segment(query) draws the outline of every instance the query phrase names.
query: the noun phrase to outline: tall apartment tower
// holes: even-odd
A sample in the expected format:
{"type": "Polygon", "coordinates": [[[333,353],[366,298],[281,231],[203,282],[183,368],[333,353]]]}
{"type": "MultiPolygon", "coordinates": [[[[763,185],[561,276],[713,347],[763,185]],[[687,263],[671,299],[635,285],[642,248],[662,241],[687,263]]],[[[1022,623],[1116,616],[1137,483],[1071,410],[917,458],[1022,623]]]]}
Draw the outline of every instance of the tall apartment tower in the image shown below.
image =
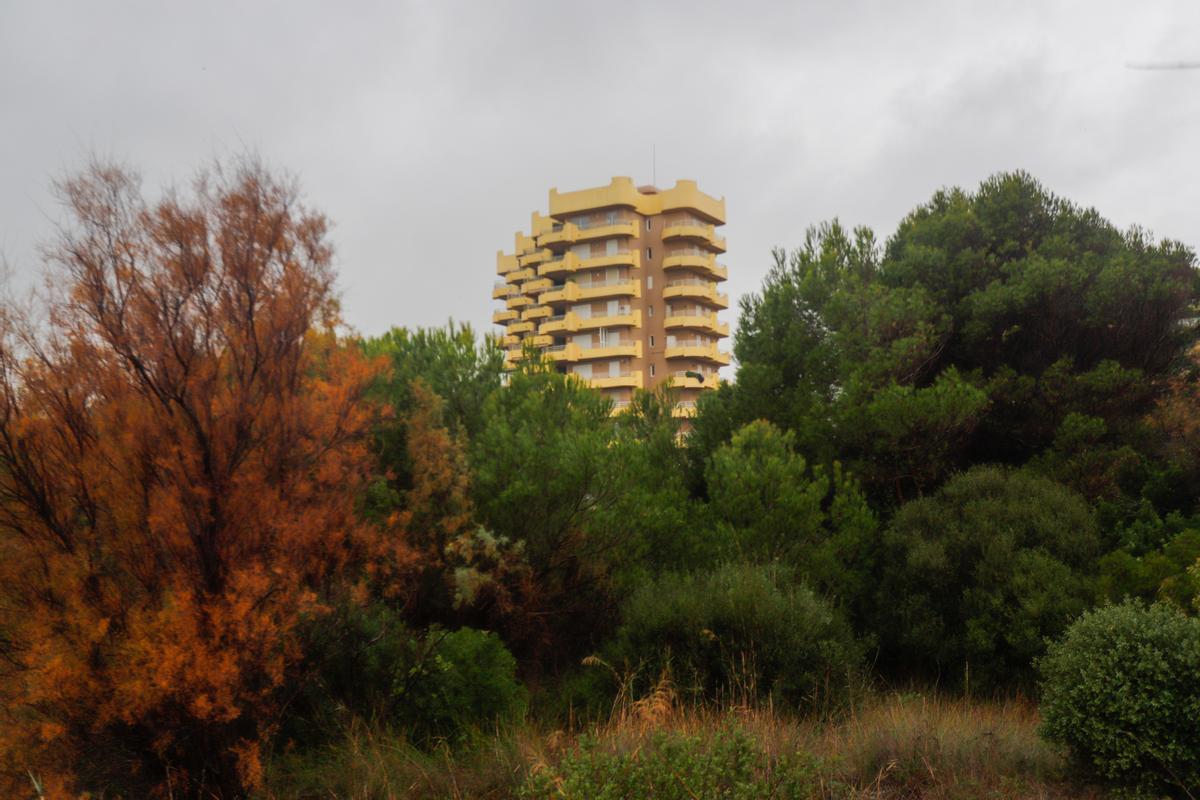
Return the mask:
{"type": "Polygon", "coordinates": [[[728,325],[718,320],[717,312],[728,307],[728,297],[716,288],[728,275],[715,258],[727,248],[715,228],[725,223],[725,202],[700,192],[694,181],[679,180],[673,188],[637,187],[628,177],[616,177],[608,186],[563,193],[550,189],[548,217],[534,211],[529,234],[516,233],[514,253],[497,253],[497,273],[503,278],[494,287],[493,298],[503,300],[504,308],[495,312],[492,321],[505,327],[502,341],[510,367],[520,361],[532,344],[562,372],[576,374],[611,398],[617,410],[629,404],[634,388],[652,389],[669,380],[677,390],[676,416],[692,416],[699,392],[717,387],[717,370],[730,360],[717,346],[729,334],[728,325]]]}

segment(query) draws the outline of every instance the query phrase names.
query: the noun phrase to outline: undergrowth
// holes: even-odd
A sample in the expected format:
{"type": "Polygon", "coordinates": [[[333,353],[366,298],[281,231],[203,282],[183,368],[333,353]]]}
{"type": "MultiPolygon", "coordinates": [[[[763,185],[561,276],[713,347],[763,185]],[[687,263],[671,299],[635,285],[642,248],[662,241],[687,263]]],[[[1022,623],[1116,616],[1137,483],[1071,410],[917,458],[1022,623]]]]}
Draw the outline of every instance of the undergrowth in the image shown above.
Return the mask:
{"type": "Polygon", "coordinates": [[[660,800],[711,798],[806,798],[838,800],[877,798],[935,798],[946,800],[985,798],[1099,798],[1097,791],[1071,782],[1061,754],[1037,736],[1037,708],[1023,699],[975,700],[922,692],[876,694],[834,715],[799,717],[779,708],[682,704],[666,679],[643,698],[621,698],[607,719],[567,731],[531,721],[476,734],[466,744],[419,750],[388,730],[360,722],[349,723],[340,741],[317,752],[283,754],[271,763],[266,798],[587,798],[653,798],[660,800]]]}

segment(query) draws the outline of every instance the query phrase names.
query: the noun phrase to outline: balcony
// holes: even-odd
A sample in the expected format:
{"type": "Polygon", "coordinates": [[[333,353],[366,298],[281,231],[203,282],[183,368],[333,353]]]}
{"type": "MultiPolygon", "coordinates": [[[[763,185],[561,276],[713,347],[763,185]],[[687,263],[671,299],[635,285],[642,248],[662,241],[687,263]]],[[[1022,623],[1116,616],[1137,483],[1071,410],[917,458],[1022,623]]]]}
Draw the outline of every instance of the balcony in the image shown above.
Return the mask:
{"type": "Polygon", "coordinates": [[[668,282],[663,290],[663,299],[679,298],[696,300],[721,309],[728,308],[728,296],[717,292],[713,284],[709,282],[696,279],[688,279],[668,282]]]}
{"type": "Polygon", "coordinates": [[[536,277],[536,273],[534,269],[530,268],[525,268],[509,273],[506,277],[506,281],[511,284],[518,284],[532,279],[536,277]]]}
{"type": "Polygon", "coordinates": [[[706,374],[700,380],[695,377],[697,373],[693,371],[690,375],[684,369],[670,374],[672,385],[680,389],[715,389],[719,387],[720,381],[718,373],[714,372],[706,374]]]}
{"type": "Polygon", "coordinates": [[[618,297],[632,297],[637,298],[641,297],[640,282],[626,280],[600,283],[593,283],[589,285],[579,284],[580,288],[578,296],[580,300],[613,298],[618,297]]]}
{"type": "Polygon", "coordinates": [[[597,268],[604,268],[612,266],[627,266],[635,269],[640,268],[640,250],[630,250],[611,255],[603,255],[580,259],[577,269],[582,270],[597,268]]]}
{"type": "Polygon", "coordinates": [[[695,400],[688,400],[676,403],[672,410],[672,416],[676,418],[692,418],[696,416],[697,410],[697,404],[695,400]]]}
{"type": "Polygon", "coordinates": [[[506,305],[508,309],[519,309],[533,304],[533,300],[526,296],[518,294],[508,297],[506,301],[506,305]]]}
{"type": "Polygon", "coordinates": [[[499,282],[494,285],[492,299],[500,299],[515,294],[518,290],[516,286],[502,282],[499,282]]]}
{"type": "Polygon", "coordinates": [[[523,254],[527,254],[533,251],[536,247],[534,238],[521,232],[516,232],[514,239],[514,252],[518,257],[523,254]]]}
{"type": "Polygon", "coordinates": [[[493,323],[503,325],[508,323],[518,318],[518,311],[508,309],[495,311],[492,318],[493,323]]]}
{"type": "Polygon", "coordinates": [[[642,377],[642,371],[638,370],[633,370],[617,376],[595,376],[587,380],[591,386],[598,389],[617,388],[640,388],[643,386],[642,377]]]}
{"type": "Polygon", "coordinates": [[[720,322],[714,314],[696,313],[669,314],[664,320],[664,329],[689,329],[703,331],[715,334],[721,337],[726,337],[730,334],[728,324],[720,322]]]}
{"type": "Polygon", "coordinates": [[[538,271],[539,276],[551,277],[562,276],[578,269],[578,257],[573,253],[569,252],[564,254],[559,258],[544,263],[539,266],[538,271]]]}
{"type": "Polygon", "coordinates": [[[519,346],[521,343],[521,337],[511,334],[506,334],[501,337],[500,342],[503,347],[510,348],[519,346]]]}
{"type": "Polygon", "coordinates": [[[704,360],[721,365],[727,365],[731,362],[728,354],[720,351],[715,344],[682,342],[666,346],[664,354],[667,359],[678,358],[685,358],[697,360],[704,360]]]}
{"type": "Polygon", "coordinates": [[[496,271],[498,275],[504,275],[519,268],[517,255],[505,254],[501,251],[497,253],[497,266],[496,271]]]}
{"type": "Polygon", "coordinates": [[[553,337],[537,334],[534,335],[526,337],[525,342],[535,347],[544,348],[553,345],[553,337]]]}
{"type": "Polygon", "coordinates": [[[542,247],[549,247],[619,237],[633,237],[637,235],[637,220],[624,220],[615,222],[602,222],[588,226],[566,223],[557,228],[538,237],[538,244],[542,247]]]}
{"type": "Polygon", "coordinates": [[[582,360],[603,358],[607,359],[623,357],[641,358],[643,353],[642,341],[632,341],[630,342],[622,342],[580,349],[578,359],[582,360]]]}
{"type": "Polygon", "coordinates": [[[619,310],[616,315],[593,316],[589,318],[579,318],[578,330],[590,330],[605,327],[641,327],[641,310],[632,310],[627,307],[619,310]]]}
{"type": "Polygon", "coordinates": [[[568,282],[559,287],[554,288],[548,291],[544,291],[539,297],[539,302],[547,305],[559,303],[564,303],[577,301],[580,297],[580,288],[575,282],[568,282]]]}
{"type": "Polygon", "coordinates": [[[517,321],[509,324],[506,328],[506,334],[520,334],[533,332],[536,324],[532,321],[517,321]]]}
{"type": "Polygon", "coordinates": [[[550,231],[542,234],[537,237],[537,242],[540,247],[547,248],[558,245],[575,243],[578,229],[575,225],[568,223],[556,227],[550,231]]]}
{"type": "Polygon", "coordinates": [[[578,331],[579,317],[570,311],[569,313],[551,316],[545,319],[540,325],[538,329],[539,334],[546,335],[556,333],[566,333],[578,331]]]}
{"type": "Polygon", "coordinates": [[[526,359],[526,354],[523,343],[522,344],[505,350],[505,367],[511,369],[518,363],[526,359]]]}
{"type": "Polygon", "coordinates": [[[682,268],[696,270],[709,280],[723,281],[727,279],[727,269],[723,266],[716,263],[714,254],[695,249],[691,249],[687,251],[677,251],[667,254],[663,260],[663,270],[682,268]]]}
{"type": "Polygon", "coordinates": [[[726,243],[725,239],[717,235],[715,226],[698,221],[687,220],[685,221],[674,221],[665,227],[663,233],[664,242],[670,240],[681,240],[699,243],[716,252],[726,252],[726,243]]]}
{"type": "Polygon", "coordinates": [[[560,345],[552,345],[546,348],[544,352],[547,359],[556,362],[574,362],[579,360],[580,356],[580,348],[576,345],[571,343],[560,345]]]}
{"type": "Polygon", "coordinates": [[[536,320],[548,317],[552,314],[552,310],[548,307],[543,305],[536,305],[525,309],[520,314],[520,320],[536,320]]]}
{"type": "Polygon", "coordinates": [[[562,257],[542,264],[538,269],[538,276],[555,277],[561,277],[577,271],[614,266],[627,266],[631,268],[640,268],[640,250],[631,250],[611,255],[603,255],[584,258],[580,258],[573,252],[564,253],[562,257]]]}
{"type": "Polygon", "coordinates": [[[548,250],[542,249],[538,249],[518,256],[518,264],[522,267],[532,267],[545,261],[552,257],[552,253],[548,250]]]}
{"type": "Polygon", "coordinates": [[[522,283],[520,288],[523,294],[535,294],[546,290],[552,288],[553,284],[549,278],[536,278],[522,283]]]}

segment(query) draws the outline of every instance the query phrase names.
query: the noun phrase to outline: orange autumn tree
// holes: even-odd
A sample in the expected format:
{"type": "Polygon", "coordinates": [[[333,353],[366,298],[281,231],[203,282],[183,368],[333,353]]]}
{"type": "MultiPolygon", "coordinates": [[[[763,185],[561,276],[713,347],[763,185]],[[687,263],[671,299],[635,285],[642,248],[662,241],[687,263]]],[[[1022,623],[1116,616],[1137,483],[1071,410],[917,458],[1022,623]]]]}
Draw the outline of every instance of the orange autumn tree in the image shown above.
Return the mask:
{"type": "Polygon", "coordinates": [[[71,219],[47,254],[51,269],[45,319],[35,323],[8,307],[0,343],[0,795],[28,794],[34,778],[52,795],[82,791],[224,798],[243,796],[261,781],[263,747],[278,722],[301,651],[297,623],[321,608],[322,593],[362,558],[401,558],[400,545],[357,520],[355,501],[369,477],[371,407],[362,401],[377,368],[353,347],[340,347],[326,220],[299,205],[296,189],[253,162],[203,173],[189,193],[171,192],[154,205],[143,200],[133,174],[100,165],[59,186],[71,219]]]}

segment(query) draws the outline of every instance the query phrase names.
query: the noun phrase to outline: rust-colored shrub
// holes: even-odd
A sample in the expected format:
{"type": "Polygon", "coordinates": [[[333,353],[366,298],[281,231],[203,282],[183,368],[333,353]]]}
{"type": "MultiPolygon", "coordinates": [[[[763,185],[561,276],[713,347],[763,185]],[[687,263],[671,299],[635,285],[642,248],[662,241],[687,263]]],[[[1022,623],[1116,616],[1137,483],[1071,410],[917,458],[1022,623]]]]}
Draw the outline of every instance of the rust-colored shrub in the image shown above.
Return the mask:
{"type": "Polygon", "coordinates": [[[46,254],[51,268],[44,321],[34,323],[11,307],[4,310],[0,360],[0,794],[28,793],[30,775],[58,790],[235,798],[261,783],[263,745],[279,720],[299,654],[298,620],[320,610],[321,595],[357,558],[383,565],[405,558],[403,539],[359,522],[353,505],[371,470],[367,436],[372,410],[361,398],[378,368],[355,348],[339,346],[326,221],[298,204],[296,190],[253,162],[202,174],[189,194],[171,192],[154,205],[143,201],[134,175],[99,165],[59,186],[72,220],[46,254]]]}

